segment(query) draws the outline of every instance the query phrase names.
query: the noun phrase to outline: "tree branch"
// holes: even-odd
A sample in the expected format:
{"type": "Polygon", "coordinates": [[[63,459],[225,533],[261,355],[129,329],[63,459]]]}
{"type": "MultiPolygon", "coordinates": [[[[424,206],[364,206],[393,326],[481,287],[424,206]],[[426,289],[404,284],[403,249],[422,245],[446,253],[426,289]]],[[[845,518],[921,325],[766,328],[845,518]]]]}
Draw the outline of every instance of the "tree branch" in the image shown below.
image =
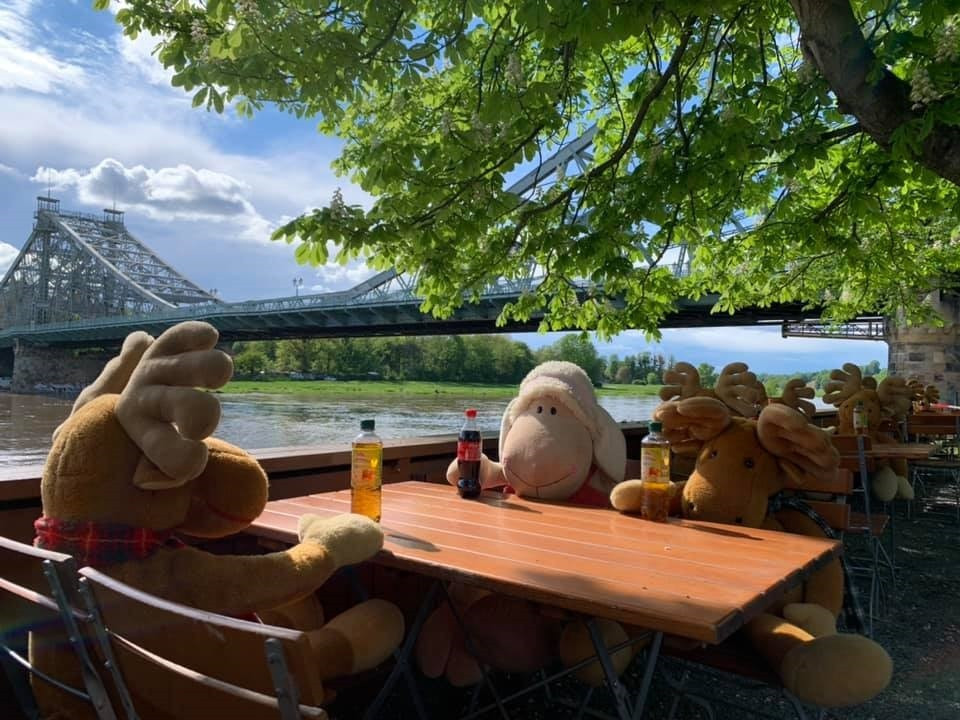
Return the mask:
{"type": "MultiPolygon", "coordinates": [[[[856,117],[862,127],[880,146],[889,149],[893,142],[894,133],[906,123],[918,117],[911,109],[909,85],[885,68],[881,69],[879,79],[874,82],[867,79],[879,62],[865,39],[848,0],[790,0],[801,28],[801,43],[804,54],[820,71],[837,97],[839,109],[856,117]]],[[[960,186],[960,129],[937,122],[924,140],[918,161],[933,172],[960,186]]]]}

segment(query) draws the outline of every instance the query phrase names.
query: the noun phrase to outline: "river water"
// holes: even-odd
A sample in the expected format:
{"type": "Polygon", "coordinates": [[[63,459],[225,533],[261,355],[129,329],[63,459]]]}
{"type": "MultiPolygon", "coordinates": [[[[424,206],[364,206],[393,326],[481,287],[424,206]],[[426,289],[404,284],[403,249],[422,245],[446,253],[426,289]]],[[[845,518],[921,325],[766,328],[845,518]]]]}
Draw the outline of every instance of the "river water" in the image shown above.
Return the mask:
{"type": "MultiPolygon", "coordinates": [[[[246,449],[349,442],[359,431],[360,419],[375,417],[378,434],[385,439],[458,432],[465,407],[477,407],[482,433],[498,435],[500,419],[509,399],[483,400],[446,394],[441,397],[411,396],[376,398],[252,394],[248,395],[221,395],[222,417],[216,436],[246,449]]],[[[0,392],[0,467],[42,463],[49,448],[51,433],[68,415],[73,400],[47,396],[21,395],[0,392]]],[[[659,401],[656,397],[601,397],[600,402],[617,421],[640,421],[648,419],[659,401]]]]}

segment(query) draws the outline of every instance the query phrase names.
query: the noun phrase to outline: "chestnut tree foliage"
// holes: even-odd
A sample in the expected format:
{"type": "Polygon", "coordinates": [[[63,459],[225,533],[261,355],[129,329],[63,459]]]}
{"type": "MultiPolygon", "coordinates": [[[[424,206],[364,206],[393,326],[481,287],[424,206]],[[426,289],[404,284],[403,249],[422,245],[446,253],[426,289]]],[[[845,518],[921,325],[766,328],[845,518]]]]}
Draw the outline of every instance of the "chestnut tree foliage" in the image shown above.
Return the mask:
{"type": "Polygon", "coordinates": [[[319,130],[346,142],[334,168],[372,196],[370,207],[347,206],[340,197],[278,229],[274,237],[297,243],[296,256],[302,263],[324,263],[330,242],[342,260],[362,255],[375,267],[419,272],[425,311],[447,314],[497,277],[519,278],[533,262],[546,279],[504,312],[503,320],[545,310],[547,328],[595,328],[605,336],[634,327],[653,333],[678,298],[718,294],[717,311],[798,300],[836,320],[871,311],[928,321],[924,293],[950,283],[960,265],[960,0],[330,0],[126,0],[116,17],[130,37],[146,31],[159,38],[158,58],[198,106],[250,116],[268,104],[319,121],[319,130]],[[551,173],[523,197],[506,192],[510,182],[595,125],[592,159],[584,169],[551,173]],[[672,271],[678,245],[685,245],[692,260],[688,275],[672,271]]]}

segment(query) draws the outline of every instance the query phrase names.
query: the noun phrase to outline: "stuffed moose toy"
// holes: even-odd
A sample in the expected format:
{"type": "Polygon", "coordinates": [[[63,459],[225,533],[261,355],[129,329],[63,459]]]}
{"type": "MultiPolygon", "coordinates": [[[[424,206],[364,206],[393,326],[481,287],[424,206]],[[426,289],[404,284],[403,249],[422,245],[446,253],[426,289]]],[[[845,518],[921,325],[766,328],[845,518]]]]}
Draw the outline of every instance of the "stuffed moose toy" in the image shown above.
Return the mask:
{"type": "MultiPolygon", "coordinates": [[[[888,444],[897,442],[895,434],[883,428],[883,421],[899,422],[905,419],[911,408],[915,391],[905,379],[896,377],[887,377],[877,384],[873,377],[862,377],[859,366],[847,362],[842,369],[833,370],[825,387],[824,401],[836,406],[838,410],[839,433],[849,435],[855,432],[853,415],[857,405],[861,403],[867,418],[867,432],[873,443],[888,444]]],[[[909,500],[914,499],[914,491],[908,480],[908,468],[905,460],[879,461],[870,482],[872,494],[885,503],[896,497],[909,500]]]]}
{"type": "MultiPolygon", "coordinates": [[[[290,607],[312,595],[339,567],[368,559],[382,547],[383,535],[377,524],[361,516],[301,517],[299,527],[300,543],[283,552],[245,556],[215,555],[179,541],[177,534],[200,539],[221,538],[245,529],[261,512],[267,500],[267,477],[254,458],[242,450],[210,436],[219,422],[220,406],[214,395],[195,388],[219,388],[233,375],[231,357],[215,348],[219,333],[207,323],[185,322],[166,331],[157,340],[140,331],[127,337],[119,356],[109,362],[97,380],[79,396],[68,419],[57,429],[42,477],[43,516],[35,523],[37,546],[74,555],[79,566],[90,565],[142,591],[195,608],[250,619],[251,614],[290,607]]],[[[316,660],[317,682],[371,668],[386,659],[402,640],[405,619],[396,606],[376,598],[352,607],[325,623],[315,612],[308,635],[316,660]]],[[[35,634],[30,643],[36,666],[56,677],[73,681],[76,663],[58,644],[35,634]]],[[[46,715],[58,712],[69,719],[86,717],[90,709],[44,684],[37,687],[38,702],[46,715]]],[[[223,657],[223,663],[264,663],[263,658],[223,657]]],[[[136,704],[141,718],[154,717],[148,705],[136,704]]],[[[137,619],[149,629],[151,617],[137,619]]],[[[207,717],[217,717],[215,705],[207,717]]]]}
{"type": "MultiPolygon", "coordinates": [[[[821,528],[803,513],[792,510],[769,513],[769,500],[783,488],[784,476],[791,476],[801,487],[805,478],[836,474],[839,459],[827,433],[809,423],[800,411],[779,402],[765,407],[756,420],[734,417],[724,404],[706,396],[662,403],[653,414],[661,422],[675,452],[696,454],[696,467],[682,486],[681,505],[684,518],[823,536],[821,528]]],[[[836,559],[763,614],[751,621],[743,630],[753,647],[781,677],[784,687],[802,701],[827,708],[860,704],[880,693],[890,681],[893,664],[884,649],[871,640],[856,634],[837,634],[836,623],[843,604],[843,570],[836,559]]],[[[611,498],[614,507],[623,512],[639,512],[642,499],[642,480],[628,480],[614,488],[611,498]]]]}

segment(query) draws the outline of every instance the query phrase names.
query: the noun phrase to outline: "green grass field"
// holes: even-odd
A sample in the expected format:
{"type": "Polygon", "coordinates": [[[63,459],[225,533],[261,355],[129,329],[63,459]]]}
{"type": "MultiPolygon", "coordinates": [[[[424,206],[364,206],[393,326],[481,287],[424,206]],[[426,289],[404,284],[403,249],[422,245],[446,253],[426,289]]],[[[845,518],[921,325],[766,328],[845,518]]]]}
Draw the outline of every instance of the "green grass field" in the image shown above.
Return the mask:
{"type": "MultiPolygon", "coordinates": [[[[340,396],[380,396],[393,394],[402,395],[442,395],[461,396],[468,395],[487,398],[511,398],[517,393],[517,385],[491,385],[447,382],[397,381],[306,381],[284,380],[238,380],[229,383],[218,392],[230,394],[307,394],[331,397],[340,396]]],[[[606,385],[598,390],[598,394],[616,396],[656,396],[660,385],[606,385]]]]}

